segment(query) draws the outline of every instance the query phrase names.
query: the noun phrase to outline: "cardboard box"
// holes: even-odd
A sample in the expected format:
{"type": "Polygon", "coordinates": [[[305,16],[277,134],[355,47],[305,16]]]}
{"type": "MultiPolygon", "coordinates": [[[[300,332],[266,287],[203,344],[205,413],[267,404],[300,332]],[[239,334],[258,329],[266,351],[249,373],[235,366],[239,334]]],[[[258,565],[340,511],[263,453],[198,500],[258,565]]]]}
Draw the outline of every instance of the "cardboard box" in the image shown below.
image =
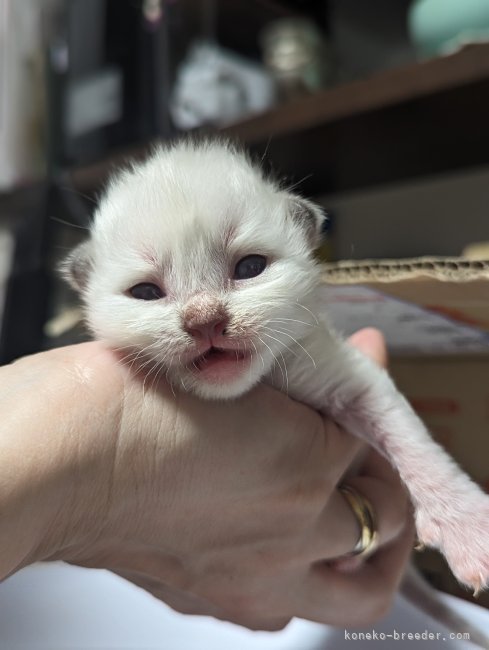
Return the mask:
{"type": "MultiPolygon", "coordinates": [[[[386,337],[391,356],[390,371],[401,391],[407,396],[434,436],[449,452],[472,478],[489,492],[489,261],[458,258],[419,258],[408,260],[386,260],[342,262],[324,265],[325,298],[329,303],[329,312],[336,327],[346,335],[362,327],[373,326],[382,330],[386,337]]],[[[458,585],[440,555],[431,550],[416,555],[416,562],[435,585],[449,592],[470,599],[470,594],[458,585]]],[[[477,602],[489,607],[489,593],[480,595],[477,602]]]]}
{"type": "MultiPolygon", "coordinates": [[[[489,358],[484,356],[434,357],[425,356],[417,358],[393,358],[391,366],[391,372],[399,388],[408,398],[419,415],[426,423],[434,438],[444,446],[464,470],[489,493],[489,358]]],[[[416,563],[435,586],[448,592],[471,600],[471,594],[459,586],[440,555],[432,551],[425,551],[415,555],[416,563]]],[[[485,592],[475,601],[489,608],[489,593],[485,592]]]]}

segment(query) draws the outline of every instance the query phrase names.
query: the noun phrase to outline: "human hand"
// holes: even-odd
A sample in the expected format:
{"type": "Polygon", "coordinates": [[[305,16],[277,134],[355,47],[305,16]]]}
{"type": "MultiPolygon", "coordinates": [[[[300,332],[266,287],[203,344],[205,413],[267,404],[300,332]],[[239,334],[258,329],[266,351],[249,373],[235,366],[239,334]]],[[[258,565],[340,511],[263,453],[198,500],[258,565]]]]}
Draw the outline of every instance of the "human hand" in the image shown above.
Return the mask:
{"type": "MultiPolygon", "coordinates": [[[[374,450],[367,449],[348,434],[335,428],[325,418],[323,434],[338,454],[345,453],[344,462],[348,464],[347,458],[355,460],[348,469],[348,484],[354,486],[371,501],[380,521],[380,548],[361,569],[352,574],[341,574],[331,568],[332,563],[320,562],[312,563],[309,568],[322,580],[317,593],[316,614],[307,599],[295,609],[295,616],[301,611],[303,617],[337,625],[351,626],[374,621],[387,611],[401,579],[412,547],[414,530],[407,498],[396,473],[385,459],[374,450]],[[341,442],[345,443],[342,450],[341,442]]],[[[249,580],[248,576],[237,586],[243,599],[243,606],[236,612],[229,607],[229,603],[222,607],[184,591],[172,588],[159,582],[125,574],[129,578],[172,606],[176,610],[189,614],[205,614],[232,621],[254,629],[281,629],[291,617],[269,617],[274,608],[266,606],[272,596],[283,596],[283,592],[271,590],[268,581],[261,585],[264,594],[256,594],[249,602],[245,601],[249,580]]],[[[365,329],[351,337],[350,342],[380,365],[387,365],[387,355],[383,338],[377,330],[365,329]]],[[[340,507],[337,514],[345,524],[352,516],[340,507]]],[[[266,574],[261,567],[256,577],[261,581],[266,574]]],[[[329,552],[325,550],[325,558],[330,557],[329,552]]],[[[335,498],[338,494],[334,493],[329,499],[335,498]]],[[[332,538],[334,529],[330,525],[332,538]]],[[[335,463],[332,453],[331,464],[335,463]]],[[[299,551],[297,561],[301,562],[299,551]]]]}
{"type": "MultiPolygon", "coordinates": [[[[39,559],[63,559],[77,564],[111,569],[138,584],[180,611],[217,616],[257,629],[280,629],[293,615],[343,626],[371,621],[385,611],[399,580],[412,541],[407,529],[407,497],[385,462],[370,453],[358,476],[347,480],[370,499],[377,513],[382,548],[355,574],[340,574],[324,561],[351,551],[358,538],[357,523],[336,485],[364,446],[316,413],[263,385],[238,401],[218,404],[203,402],[183,393],[174,396],[166,383],[146,386],[99,343],[89,343],[26,358],[9,368],[10,390],[1,394],[5,401],[28,393],[33,399],[21,409],[22,431],[15,439],[22,449],[31,449],[31,464],[25,463],[19,475],[32,483],[33,466],[40,494],[47,474],[50,498],[23,509],[24,517],[14,530],[22,534],[29,525],[34,547],[24,551],[20,565],[39,559]]],[[[364,336],[355,342],[362,350],[371,345],[364,336]]]]}

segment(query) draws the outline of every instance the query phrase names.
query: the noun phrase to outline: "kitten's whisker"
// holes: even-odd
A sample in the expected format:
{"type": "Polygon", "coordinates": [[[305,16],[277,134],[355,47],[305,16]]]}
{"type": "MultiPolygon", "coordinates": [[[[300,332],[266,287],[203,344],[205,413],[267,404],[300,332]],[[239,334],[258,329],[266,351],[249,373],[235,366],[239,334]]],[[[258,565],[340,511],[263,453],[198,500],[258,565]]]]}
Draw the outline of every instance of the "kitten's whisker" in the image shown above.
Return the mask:
{"type": "Polygon", "coordinates": [[[135,351],[134,346],[129,344],[130,345],[115,347],[113,351],[121,355],[125,350],[129,350],[128,354],[124,354],[119,358],[116,361],[122,365],[125,365],[127,360],[132,358],[135,353],[136,355],[136,349],[135,351]]]}
{"type": "MultiPolygon", "coordinates": [[[[138,364],[140,363],[140,359],[144,358],[144,356],[150,346],[146,346],[146,347],[142,349],[134,355],[130,367],[131,372],[133,368],[136,363],[138,364]]],[[[143,368],[148,362],[146,361],[141,367],[143,368]]]]}
{"type": "MultiPolygon", "coordinates": [[[[286,350],[292,354],[297,358],[299,358],[299,356],[296,350],[295,350],[289,346],[283,341],[277,338],[276,338],[265,332],[262,332],[264,336],[266,336],[276,341],[283,346],[286,350]]],[[[266,328],[273,332],[278,334],[282,333],[278,330],[272,329],[270,328],[266,328]]]]}
{"type": "Polygon", "coordinates": [[[168,366],[165,375],[165,377],[170,386],[173,395],[176,399],[176,395],[173,383],[170,379],[169,375],[170,369],[168,366]]]}
{"type": "Polygon", "coordinates": [[[311,327],[317,327],[317,325],[311,323],[296,319],[278,317],[270,320],[268,323],[277,322],[294,322],[305,325],[311,327]]]}
{"type": "Polygon", "coordinates": [[[294,188],[295,189],[301,184],[313,176],[313,174],[312,173],[305,176],[291,185],[286,187],[288,192],[293,192],[294,188]]]}
{"type": "MultiPolygon", "coordinates": [[[[261,361],[262,361],[263,369],[265,372],[265,363],[263,357],[259,352],[253,340],[250,340],[250,342],[254,349],[256,354],[260,357],[261,361]]],[[[251,365],[250,367],[250,374],[251,372],[251,365]]]]}
{"type": "MultiPolygon", "coordinates": [[[[179,377],[178,380],[180,383],[184,391],[187,392],[187,387],[182,377],[179,377]]],[[[178,357],[178,364],[181,368],[182,366],[182,353],[180,353],[178,357]]]]}
{"type": "Polygon", "coordinates": [[[129,343],[126,345],[124,345],[116,346],[112,349],[116,352],[131,348],[134,348],[134,345],[129,343]]]}
{"type": "Polygon", "coordinates": [[[151,386],[151,390],[153,390],[155,386],[158,382],[162,372],[164,370],[164,366],[162,362],[159,362],[158,365],[159,366],[155,374],[154,375],[153,380],[151,386]]]}
{"type": "Polygon", "coordinates": [[[119,360],[120,365],[128,366],[130,371],[132,371],[132,368],[135,362],[135,358],[137,354],[135,350],[133,350],[127,354],[119,360]]]}
{"type": "Polygon", "coordinates": [[[268,153],[268,152],[271,142],[273,136],[271,135],[270,134],[266,144],[264,152],[261,157],[261,163],[263,164],[264,161],[268,153]]]}
{"type": "Polygon", "coordinates": [[[117,359],[117,363],[122,364],[120,365],[125,365],[127,360],[131,358],[132,358],[133,353],[130,352],[118,358],[117,359]]]}
{"type": "Polygon", "coordinates": [[[277,333],[280,333],[291,338],[295,345],[302,349],[305,353],[310,359],[313,364],[313,367],[316,368],[316,364],[313,358],[310,354],[301,344],[298,340],[293,337],[289,334],[285,332],[279,331],[281,330],[276,330],[277,333]]]}
{"type": "Polygon", "coordinates": [[[154,365],[149,374],[151,375],[152,379],[148,389],[149,391],[153,390],[156,380],[157,377],[161,367],[161,364],[158,362],[156,366],[156,371],[154,365]]]}
{"type": "MultiPolygon", "coordinates": [[[[286,377],[284,373],[284,369],[281,364],[279,360],[276,357],[276,363],[278,367],[280,370],[282,377],[282,387],[283,389],[286,384],[286,377]]],[[[282,359],[283,362],[284,360],[284,358],[281,352],[279,351],[277,351],[280,355],[282,359]]]]}
{"type": "MultiPolygon", "coordinates": [[[[121,360],[124,364],[126,360],[132,359],[131,363],[129,367],[130,371],[132,371],[134,365],[139,359],[143,355],[150,349],[152,344],[149,344],[138,351],[134,349],[134,346],[128,345],[129,346],[124,346],[117,348],[118,352],[124,349],[132,348],[131,352],[123,357],[121,360]]],[[[144,363],[142,367],[144,367],[144,363]]]]}
{"type": "MultiPolygon", "coordinates": [[[[271,328],[266,326],[262,326],[262,329],[269,329],[271,331],[278,331],[274,328],[271,328]]],[[[279,324],[281,328],[288,332],[294,332],[294,330],[292,330],[284,328],[282,324],[279,324]]]]}
{"type": "MultiPolygon", "coordinates": [[[[94,197],[76,190],[75,188],[68,185],[62,184],[59,186],[63,193],[64,192],[70,193],[74,195],[78,198],[83,198],[87,200],[97,207],[98,203],[94,197]]],[[[67,224],[70,225],[72,224],[67,224]]]]}
{"type": "Polygon", "coordinates": [[[136,371],[141,371],[153,362],[153,358],[150,353],[152,345],[148,345],[139,351],[134,358],[130,366],[131,372],[133,368],[136,364],[136,371]]]}
{"type": "MultiPolygon", "coordinates": [[[[282,353],[278,351],[282,359],[284,365],[282,366],[274,353],[268,345],[259,337],[262,343],[269,349],[272,354],[273,358],[281,372],[282,378],[282,387],[284,387],[285,385],[286,391],[284,392],[288,393],[288,376],[286,367],[285,360],[282,353]]],[[[264,336],[267,336],[282,344],[284,343],[268,334],[264,333],[264,336]]]]}
{"type": "MultiPolygon", "coordinates": [[[[278,351],[282,360],[283,364],[283,369],[282,376],[283,376],[285,372],[285,387],[283,381],[282,385],[282,389],[286,389],[282,391],[284,392],[288,395],[289,384],[287,368],[284,356],[283,356],[282,352],[278,351]]],[[[280,363],[279,366],[280,368],[280,363]]]]}
{"type": "Polygon", "coordinates": [[[319,321],[315,314],[308,308],[302,304],[298,302],[298,299],[296,302],[297,305],[305,310],[309,313],[311,314],[315,321],[318,326],[320,325],[319,321]]]}
{"type": "MultiPolygon", "coordinates": [[[[278,363],[276,357],[276,356],[273,351],[267,343],[258,335],[257,336],[260,341],[270,352],[274,361],[278,363]]],[[[267,336],[271,336],[266,334],[265,334],[267,336]]]]}
{"type": "MultiPolygon", "coordinates": [[[[145,396],[145,387],[147,379],[151,376],[152,376],[155,370],[160,364],[161,363],[157,360],[151,360],[155,362],[153,364],[147,373],[143,381],[143,399],[145,396]]],[[[150,391],[153,385],[153,384],[153,382],[149,388],[150,391]]],[[[148,364],[150,363],[146,364],[144,365],[150,365],[148,364]]]]}
{"type": "MultiPolygon", "coordinates": [[[[87,226],[83,226],[79,224],[71,223],[58,217],[52,216],[51,215],[50,219],[57,222],[62,224],[63,225],[71,227],[76,229],[80,229],[85,231],[89,231],[91,227],[87,226]]],[[[67,249],[69,248],[73,248],[71,247],[67,247],[67,249]]]]}

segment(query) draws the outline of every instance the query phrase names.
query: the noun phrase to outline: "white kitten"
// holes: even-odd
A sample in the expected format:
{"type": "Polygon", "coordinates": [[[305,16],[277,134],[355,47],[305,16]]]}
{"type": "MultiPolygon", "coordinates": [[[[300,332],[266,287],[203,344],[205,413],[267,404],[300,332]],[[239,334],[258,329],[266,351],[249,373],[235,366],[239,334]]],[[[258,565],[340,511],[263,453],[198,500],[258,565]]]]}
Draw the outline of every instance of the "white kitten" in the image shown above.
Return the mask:
{"type": "Polygon", "coordinates": [[[120,173],[111,183],[96,214],[89,241],[74,251],[65,265],[72,282],[83,294],[88,322],[95,335],[117,348],[125,348],[162,371],[173,384],[207,398],[233,398],[245,392],[261,379],[328,414],[349,431],[361,437],[383,453],[398,470],[409,491],[415,508],[418,537],[422,543],[442,550],[458,580],[476,590],[489,586],[489,499],[432,439],[405,399],[397,391],[388,375],[340,339],[318,311],[319,268],[311,255],[318,240],[323,217],[318,207],[270,182],[247,158],[226,143],[183,143],[159,150],[146,162],[120,173]]]}

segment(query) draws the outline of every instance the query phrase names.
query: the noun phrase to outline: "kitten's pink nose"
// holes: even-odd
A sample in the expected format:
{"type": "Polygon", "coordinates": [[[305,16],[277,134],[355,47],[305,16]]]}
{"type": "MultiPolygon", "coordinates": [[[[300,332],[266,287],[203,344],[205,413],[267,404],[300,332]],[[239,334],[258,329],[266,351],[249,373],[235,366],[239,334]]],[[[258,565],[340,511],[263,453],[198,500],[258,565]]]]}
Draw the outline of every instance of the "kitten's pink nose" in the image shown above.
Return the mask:
{"type": "Polygon", "coordinates": [[[208,340],[212,341],[223,335],[228,324],[228,319],[217,318],[209,322],[199,323],[192,322],[190,325],[186,323],[185,328],[190,335],[197,340],[208,340]]]}
{"type": "Polygon", "coordinates": [[[229,322],[228,314],[222,302],[215,296],[204,293],[200,293],[192,297],[185,305],[182,313],[183,327],[197,342],[211,342],[211,345],[215,339],[222,337],[229,322]]]}

